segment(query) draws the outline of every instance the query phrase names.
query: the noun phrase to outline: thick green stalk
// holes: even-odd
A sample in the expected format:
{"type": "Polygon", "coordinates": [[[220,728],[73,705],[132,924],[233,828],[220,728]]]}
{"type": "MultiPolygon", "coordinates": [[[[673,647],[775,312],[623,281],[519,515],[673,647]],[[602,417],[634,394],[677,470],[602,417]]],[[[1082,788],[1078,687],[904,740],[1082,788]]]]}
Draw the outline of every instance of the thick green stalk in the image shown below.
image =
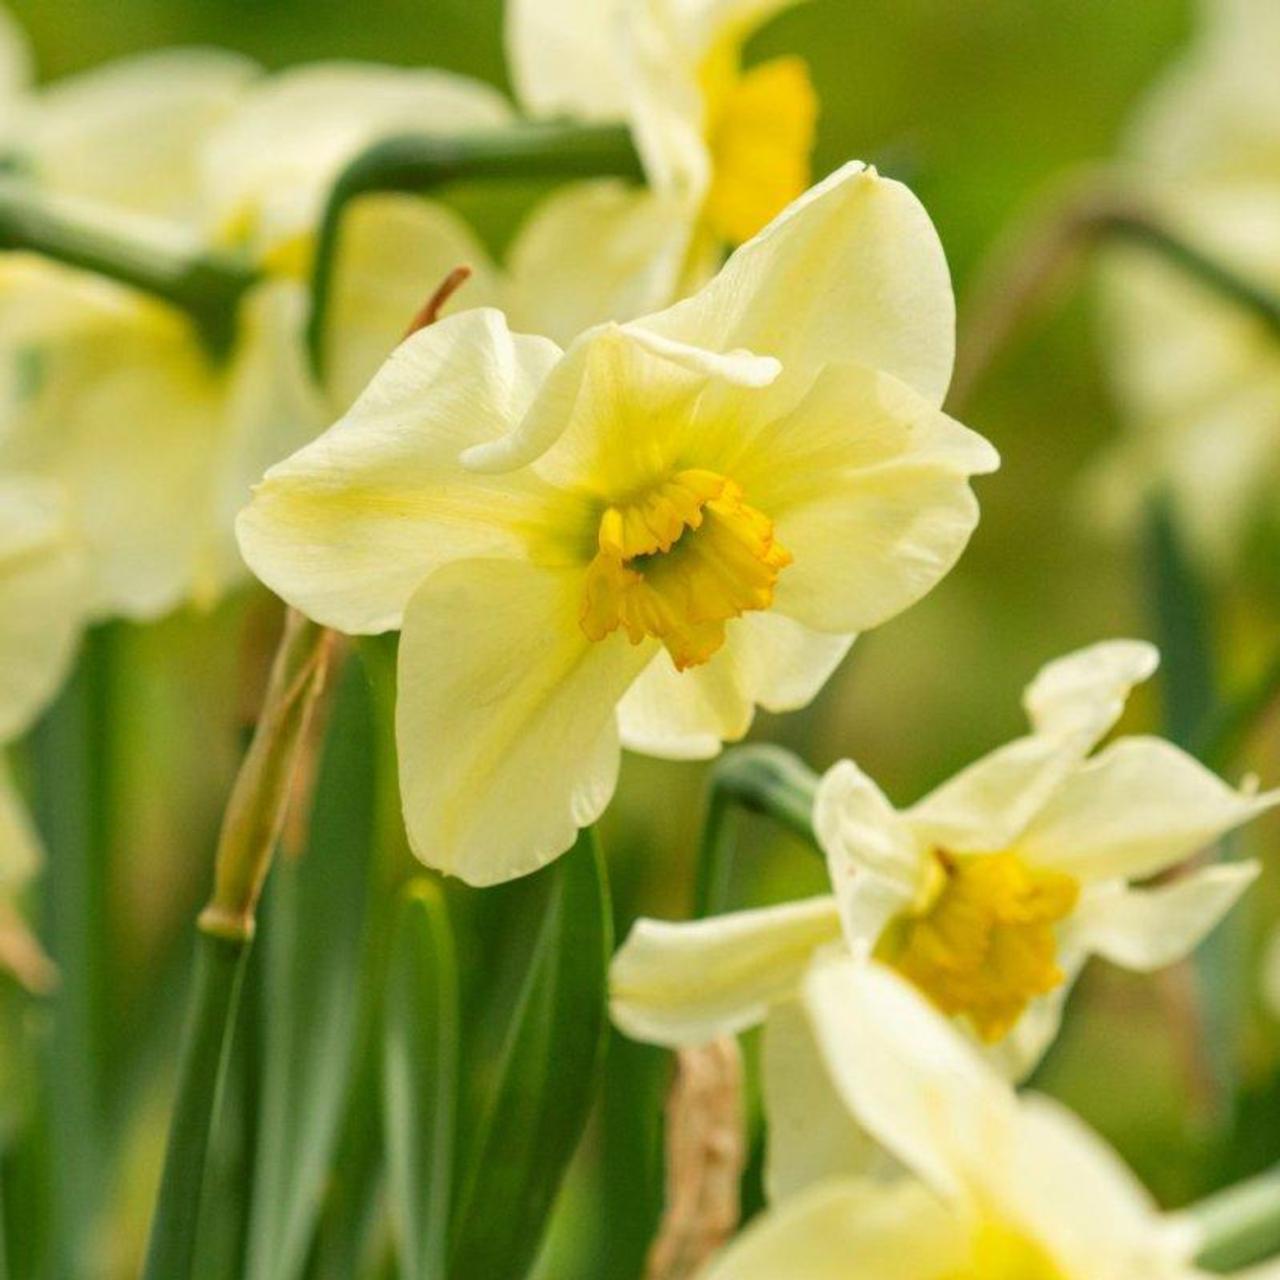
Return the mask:
{"type": "Polygon", "coordinates": [[[0,250],[33,252],[68,266],[104,276],[174,305],[189,315],[212,350],[219,355],[229,349],[233,337],[239,300],[259,276],[242,258],[143,230],[144,223],[122,225],[118,217],[108,232],[83,203],[73,204],[43,195],[18,178],[0,178],[0,250]]]}
{"type": "Polygon", "coordinates": [[[1280,1165],[1208,1197],[1191,1208],[1190,1213],[1205,1234],[1198,1260],[1201,1265],[1213,1271],[1229,1272],[1258,1262],[1280,1251],[1280,1165]]]}
{"type": "Polygon", "coordinates": [[[143,1275],[145,1280],[182,1280],[193,1273],[196,1255],[197,1233],[209,1140],[228,1053],[249,940],[217,937],[203,932],[198,941],[195,981],[163,1173],[143,1275]]]}
{"type": "Polygon", "coordinates": [[[355,157],[339,176],[331,190],[318,232],[313,268],[308,340],[313,370],[323,373],[325,326],[346,208],[355,197],[375,192],[432,193],[461,182],[488,181],[568,180],[613,176],[635,181],[643,180],[643,171],[628,130],[621,126],[591,126],[558,124],[541,124],[455,136],[405,135],[379,141],[355,157]]]}

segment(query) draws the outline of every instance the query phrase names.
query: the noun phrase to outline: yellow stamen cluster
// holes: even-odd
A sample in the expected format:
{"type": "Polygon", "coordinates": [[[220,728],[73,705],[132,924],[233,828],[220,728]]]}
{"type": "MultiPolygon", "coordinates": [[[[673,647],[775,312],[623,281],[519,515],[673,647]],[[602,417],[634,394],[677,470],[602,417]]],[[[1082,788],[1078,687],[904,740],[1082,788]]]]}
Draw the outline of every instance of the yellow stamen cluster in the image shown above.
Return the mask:
{"type": "Polygon", "coordinates": [[[712,96],[706,133],[714,167],[703,216],[718,238],[737,245],[751,238],[809,186],[818,104],[804,59],[784,56],[758,65],[745,72],[725,78],[720,91],[712,96]]]}
{"type": "Polygon", "coordinates": [[[966,1016],[984,1041],[994,1043],[1007,1034],[1031,1000],[1054,990],[1065,978],[1057,963],[1055,924],[1071,912],[1079,895],[1078,883],[1066,874],[1030,868],[1012,852],[957,856],[939,850],[940,886],[926,910],[896,922],[879,948],[881,957],[900,971],[946,1014],[966,1016]]]}
{"type": "Polygon", "coordinates": [[[937,1280],[1063,1280],[1063,1272],[1037,1243],[1001,1224],[989,1223],[981,1226],[975,1236],[972,1261],[961,1270],[950,1272],[937,1280]]]}
{"type": "Polygon", "coordinates": [[[597,642],[621,627],[633,645],[650,636],[661,640],[680,671],[706,661],[723,645],[727,621],[751,610],[770,608],[779,574],[792,558],[775,540],[772,521],[744,502],[741,487],[714,472],[685,469],[628,503],[607,508],[600,519],[597,554],[588,569],[580,620],[584,633],[597,642]]]}

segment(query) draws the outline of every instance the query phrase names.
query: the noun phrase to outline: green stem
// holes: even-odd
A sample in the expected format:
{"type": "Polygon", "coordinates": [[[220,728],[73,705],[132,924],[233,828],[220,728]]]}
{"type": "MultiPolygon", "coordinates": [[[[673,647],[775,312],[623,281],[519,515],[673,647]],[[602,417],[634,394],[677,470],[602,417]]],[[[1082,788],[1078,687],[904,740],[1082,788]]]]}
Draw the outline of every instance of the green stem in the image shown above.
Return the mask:
{"type": "Polygon", "coordinates": [[[68,266],[104,276],[174,305],[188,314],[216,355],[228,351],[233,338],[239,301],[259,275],[240,257],[147,234],[138,228],[116,225],[107,233],[87,212],[87,207],[46,197],[19,179],[0,178],[0,250],[33,252],[68,266]]]}
{"type": "Polygon", "coordinates": [[[1198,1259],[1199,1264],[1213,1271],[1228,1272],[1261,1261],[1280,1250],[1280,1165],[1208,1197],[1192,1207],[1189,1213],[1203,1230],[1204,1240],[1198,1259]]]}
{"type": "Polygon", "coordinates": [[[781,748],[764,744],[735,748],[722,755],[712,771],[708,788],[707,808],[700,839],[696,871],[694,914],[699,918],[724,912],[729,906],[729,892],[736,841],[734,811],[737,806],[772,818],[816,848],[811,815],[819,778],[795,755],[781,748]]]}
{"type": "Polygon", "coordinates": [[[346,207],[355,197],[376,192],[431,193],[463,181],[569,180],[609,176],[641,181],[644,174],[628,130],[621,126],[588,126],[558,123],[533,125],[458,136],[403,135],[379,141],[352,159],[333,185],[317,234],[312,280],[312,306],[307,335],[313,370],[323,373],[325,328],[346,207]]]}
{"type": "Polygon", "coordinates": [[[165,1161],[143,1275],[144,1280],[184,1280],[193,1274],[206,1159],[234,1024],[248,942],[200,933],[197,950],[195,984],[165,1161]]]}

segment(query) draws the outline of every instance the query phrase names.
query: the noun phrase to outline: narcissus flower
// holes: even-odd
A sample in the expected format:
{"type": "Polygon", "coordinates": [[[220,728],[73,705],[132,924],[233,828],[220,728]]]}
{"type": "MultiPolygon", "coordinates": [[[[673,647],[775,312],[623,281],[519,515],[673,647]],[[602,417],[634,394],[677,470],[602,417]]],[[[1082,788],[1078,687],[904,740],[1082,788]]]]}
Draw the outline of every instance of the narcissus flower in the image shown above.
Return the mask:
{"type": "MultiPolygon", "coordinates": [[[[1201,558],[1212,567],[1227,564],[1256,525],[1275,522],[1273,498],[1280,473],[1280,346],[1270,325],[1147,250],[1116,249],[1105,278],[1110,369],[1128,424],[1126,434],[1098,469],[1087,495],[1091,515],[1121,526],[1136,516],[1154,485],[1169,491],[1201,558]]],[[[1280,292],[1280,83],[1273,72],[1280,57],[1280,9],[1270,0],[1205,0],[1202,31],[1192,49],[1158,86],[1141,112],[1128,147],[1131,181],[1164,221],[1188,241],[1264,289],[1280,292]]]]}
{"type": "Polygon", "coordinates": [[[747,731],[755,704],[785,710],[814,696],[858,632],[900,612],[929,590],[959,557],[978,516],[967,478],[997,465],[991,446],[940,412],[954,351],[952,299],[942,250],[924,211],[905,188],[853,164],[811,192],[730,259],[722,273],[695,297],[632,325],[598,327],[563,352],[551,341],[511,333],[497,311],[466,311],[414,335],[395,354],[346,417],[307,448],[270,470],[238,524],[244,556],[267,584],[313,619],[354,634],[401,628],[398,721],[402,794],[413,848],[427,863],[481,885],[529,872],[562,852],[602,811],[615,788],[620,743],[670,757],[706,757],[747,731]]]}
{"type": "MultiPolygon", "coordinates": [[[[1029,1093],[1019,1098],[912,988],[879,965],[841,965],[815,968],[805,983],[804,1000],[826,1067],[850,1117],[872,1134],[907,1172],[887,1180],[850,1178],[827,1180],[773,1207],[709,1266],[707,1280],[996,1280],[1187,1280],[1207,1275],[1193,1264],[1203,1233],[1189,1218],[1163,1214],[1114,1152],[1067,1110],[1048,1098],[1029,1093]]],[[[1256,1278],[1278,1274],[1273,1266],[1248,1273],[1256,1278]]]]}
{"type": "MultiPolygon", "coordinates": [[[[541,216],[539,257],[552,263],[573,260],[572,246],[596,235],[605,205],[611,225],[626,232],[617,243],[647,243],[646,287],[656,305],[689,291],[711,275],[725,247],[749,240],[809,185],[819,103],[803,60],[784,56],[744,69],[741,46],[759,27],[796,0],[607,0],[587,6],[574,0],[508,0],[506,18],[508,61],[521,100],[534,114],[629,123],[647,174],[649,190],[629,193],[612,183],[587,183],[567,190],[541,216]]],[[[585,273],[573,273],[569,288],[603,292],[585,273]]],[[[617,255],[604,268],[615,272],[625,261],[617,255]]]]}
{"type": "Polygon", "coordinates": [[[1115,640],[1049,663],[1032,682],[1024,698],[1033,731],[984,757],[907,810],[896,811],[872,781],[849,761],[836,765],[820,783],[813,823],[827,858],[835,896],[684,924],[641,921],[615,959],[611,980],[614,1020],[630,1035],[668,1045],[695,1042],[751,1026],[792,995],[816,954],[838,942],[856,959],[877,958],[906,977],[1013,1077],[1029,1071],[1055,1036],[1070,986],[1091,953],[1140,972],[1161,968],[1189,953],[1225,914],[1258,872],[1255,862],[1214,864],[1152,888],[1132,885],[1171,868],[1280,800],[1280,792],[1256,795],[1231,789],[1180,749],[1154,737],[1126,737],[1088,754],[1119,718],[1130,686],[1153,673],[1158,655],[1145,643],[1115,640]]]}
{"type": "MultiPolygon", "coordinates": [[[[315,434],[325,411],[307,373],[300,338],[306,310],[303,290],[291,281],[268,281],[245,295],[229,356],[215,360],[186,315],[128,287],[24,253],[0,254],[0,380],[0,468],[54,480],[67,491],[89,555],[84,609],[92,616],[156,617],[191,597],[208,603],[244,573],[231,530],[233,516],[260,470],[315,434]]],[[[64,202],[109,235],[113,228],[168,244],[199,245],[200,144],[211,127],[229,111],[253,73],[253,65],[231,55],[202,51],[176,51],[130,59],[44,89],[21,104],[18,169],[40,192],[64,202]]]]}

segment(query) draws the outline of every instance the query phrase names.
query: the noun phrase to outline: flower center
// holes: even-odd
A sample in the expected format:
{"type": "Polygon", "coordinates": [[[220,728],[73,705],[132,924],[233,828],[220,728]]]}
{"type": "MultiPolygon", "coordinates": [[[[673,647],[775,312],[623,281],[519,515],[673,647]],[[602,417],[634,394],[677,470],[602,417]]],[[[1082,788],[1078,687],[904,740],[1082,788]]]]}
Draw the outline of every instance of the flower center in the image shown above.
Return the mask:
{"type": "Polygon", "coordinates": [[[940,887],[927,909],[893,924],[876,953],[907,977],[947,1015],[967,1015],[984,1042],[995,1043],[1009,1031],[1032,999],[1056,989],[1065,979],[1057,961],[1057,941],[1054,926],[1072,911],[1080,891],[1075,879],[1062,873],[1030,868],[1012,852],[958,856],[940,850],[935,853],[941,871],[940,887]]]}
{"type": "Polygon", "coordinates": [[[974,1239],[972,1258],[964,1268],[947,1274],[938,1280],[1064,1280],[1062,1271],[1042,1247],[1019,1232],[997,1223],[986,1223],[979,1228],[974,1239]]]}
{"type": "Polygon", "coordinates": [[[580,618],[582,630],[595,642],[622,628],[633,645],[650,636],[662,640],[679,671],[706,661],[723,645],[726,622],[748,611],[770,608],[778,576],[792,557],[774,538],[772,521],[744,502],[740,486],[711,471],[685,470],[629,502],[607,508],[600,519],[597,553],[588,568],[580,618]]]}
{"type": "Polygon", "coordinates": [[[713,173],[703,215],[713,232],[721,239],[737,245],[751,238],[809,186],[818,104],[804,59],[784,56],[760,64],[745,72],[721,73],[719,91],[709,95],[707,138],[712,157],[713,173]]]}

